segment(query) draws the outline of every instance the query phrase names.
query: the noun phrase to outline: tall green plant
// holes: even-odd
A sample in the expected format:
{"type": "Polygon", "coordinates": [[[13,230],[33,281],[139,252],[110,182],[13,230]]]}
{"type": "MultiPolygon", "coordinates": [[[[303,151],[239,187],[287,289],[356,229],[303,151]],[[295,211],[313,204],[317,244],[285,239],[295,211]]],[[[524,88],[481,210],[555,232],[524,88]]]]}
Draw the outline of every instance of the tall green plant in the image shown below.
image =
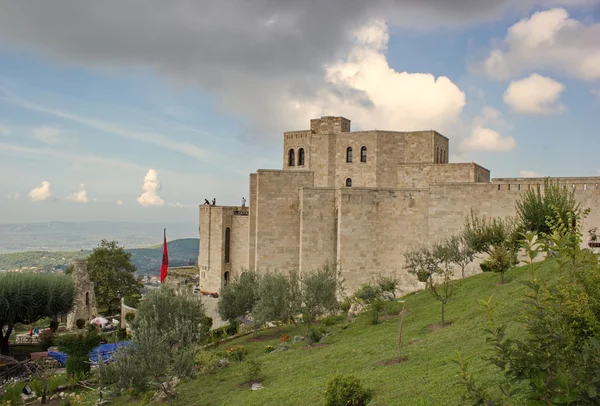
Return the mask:
{"type": "Polygon", "coordinates": [[[543,187],[538,186],[525,192],[517,202],[516,207],[519,226],[521,232],[534,231],[540,238],[545,234],[551,233],[551,228],[548,223],[548,219],[554,222],[559,220],[565,223],[574,218],[573,215],[580,213],[580,204],[575,200],[574,190],[566,185],[561,185],[548,178],[545,179],[543,187]]]}
{"type": "Polygon", "coordinates": [[[300,279],[300,289],[302,300],[301,310],[304,317],[304,322],[306,326],[306,336],[308,341],[310,326],[316,318],[328,312],[334,312],[340,307],[337,298],[337,293],[340,285],[339,284],[336,270],[334,265],[326,264],[325,266],[312,272],[303,274],[300,279]]]}
{"type": "MultiPolygon", "coordinates": [[[[257,272],[253,270],[245,270],[240,275],[235,277],[222,289],[218,306],[219,315],[225,320],[233,321],[240,317],[246,317],[252,314],[259,299],[259,292],[261,275],[257,272]]],[[[258,329],[259,320],[255,318],[254,323],[254,331],[256,336],[258,329]]]]}

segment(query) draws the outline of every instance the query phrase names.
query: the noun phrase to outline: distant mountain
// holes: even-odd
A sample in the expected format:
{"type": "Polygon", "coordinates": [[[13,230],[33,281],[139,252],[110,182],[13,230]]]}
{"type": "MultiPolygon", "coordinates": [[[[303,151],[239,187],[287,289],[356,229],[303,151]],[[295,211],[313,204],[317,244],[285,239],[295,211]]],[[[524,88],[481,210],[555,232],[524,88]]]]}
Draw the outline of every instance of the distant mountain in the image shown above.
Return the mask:
{"type": "Polygon", "coordinates": [[[153,246],[162,242],[163,236],[163,228],[167,228],[167,240],[172,240],[198,237],[198,223],[149,223],[93,221],[95,222],[53,222],[31,223],[0,224],[0,253],[5,253],[29,251],[69,251],[90,250],[97,246],[102,239],[118,241],[120,245],[130,248],[136,248],[153,246]]]}
{"type": "MultiPolygon", "coordinates": [[[[31,251],[0,254],[0,270],[30,269],[40,271],[60,271],[66,269],[73,260],[86,258],[92,250],[80,250],[78,251],[31,251]]],[[[169,266],[172,267],[196,264],[199,252],[199,238],[186,238],[168,241],[167,245],[169,256],[169,266]]],[[[132,252],[132,261],[137,268],[137,274],[144,275],[159,275],[162,259],[163,246],[161,244],[147,248],[126,248],[126,252],[132,252]]]]}

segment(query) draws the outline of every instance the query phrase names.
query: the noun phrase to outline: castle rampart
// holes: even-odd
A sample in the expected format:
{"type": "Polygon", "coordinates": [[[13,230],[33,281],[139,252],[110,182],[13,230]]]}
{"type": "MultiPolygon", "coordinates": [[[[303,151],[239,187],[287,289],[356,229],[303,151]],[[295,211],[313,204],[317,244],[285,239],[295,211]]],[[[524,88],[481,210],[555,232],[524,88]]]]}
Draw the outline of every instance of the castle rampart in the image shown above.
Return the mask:
{"type": "MultiPolygon", "coordinates": [[[[324,117],[311,120],[310,130],[284,132],[283,170],[260,170],[250,175],[249,207],[245,208],[247,215],[235,215],[236,207],[200,206],[200,283],[203,290],[218,291],[229,278],[247,268],[264,272],[268,270],[284,272],[292,269],[307,272],[331,262],[337,263],[346,282],[347,291],[351,292],[377,275],[396,275],[404,292],[419,288],[421,284],[404,270],[404,252],[419,245],[436,242],[459,231],[472,210],[490,217],[506,217],[516,215],[515,204],[521,195],[532,188],[543,187],[544,178],[490,178],[490,171],[475,163],[448,163],[449,140],[434,130],[403,132],[374,130],[350,132],[350,121],[342,117],[324,117]]],[[[557,178],[561,184],[572,189],[583,207],[597,208],[600,198],[600,177],[557,178]]],[[[584,230],[600,225],[600,212],[593,210],[584,223],[584,230]]],[[[481,272],[476,262],[467,269],[467,274],[481,272]]]]}

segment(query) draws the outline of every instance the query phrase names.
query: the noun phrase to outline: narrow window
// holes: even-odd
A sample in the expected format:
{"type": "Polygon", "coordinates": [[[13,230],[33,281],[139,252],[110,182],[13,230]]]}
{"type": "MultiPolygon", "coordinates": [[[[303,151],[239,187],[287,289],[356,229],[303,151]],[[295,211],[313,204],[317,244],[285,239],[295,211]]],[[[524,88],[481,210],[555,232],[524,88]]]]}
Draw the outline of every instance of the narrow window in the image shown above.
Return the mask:
{"type": "Polygon", "coordinates": [[[368,147],[365,146],[361,147],[361,162],[367,162],[367,148],[368,147]]]}
{"type": "Polygon", "coordinates": [[[304,149],[302,148],[301,147],[298,151],[298,166],[303,166],[304,164],[305,157],[304,154],[304,149]]]}
{"type": "Polygon", "coordinates": [[[230,229],[228,226],[225,231],[225,241],[224,258],[224,262],[229,264],[230,260],[230,229]]]}
{"type": "Polygon", "coordinates": [[[435,158],[434,164],[435,163],[439,163],[440,155],[440,151],[439,147],[436,147],[435,158]]]}
{"type": "Polygon", "coordinates": [[[352,180],[351,178],[347,178],[346,181],[346,187],[351,187],[352,185],[352,180]]]}
{"type": "Polygon", "coordinates": [[[289,152],[288,162],[288,166],[294,166],[295,164],[295,153],[294,149],[290,149],[289,152]]]}
{"type": "Polygon", "coordinates": [[[88,292],[86,292],[85,299],[85,305],[88,306],[90,305],[90,293],[88,292]]]}
{"type": "Polygon", "coordinates": [[[224,281],[224,285],[227,285],[229,281],[229,271],[225,271],[223,277],[224,281]]]}
{"type": "Polygon", "coordinates": [[[352,147],[348,147],[346,151],[346,161],[347,163],[351,163],[352,161],[352,147]]]}

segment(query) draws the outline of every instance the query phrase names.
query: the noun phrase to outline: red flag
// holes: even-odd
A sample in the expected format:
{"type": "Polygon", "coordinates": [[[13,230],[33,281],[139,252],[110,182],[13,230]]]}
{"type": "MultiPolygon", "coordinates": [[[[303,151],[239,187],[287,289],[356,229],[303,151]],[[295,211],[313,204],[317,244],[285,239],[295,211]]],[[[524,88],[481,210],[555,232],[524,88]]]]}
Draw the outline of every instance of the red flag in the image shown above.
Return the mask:
{"type": "Polygon", "coordinates": [[[166,232],[166,228],[164,231],[164,244],[163,251],[162,264],[160,274],[160,281],[162,284],[164,280],[167,276],[168,264],[168,252],[167,247],[166,232]]]}

